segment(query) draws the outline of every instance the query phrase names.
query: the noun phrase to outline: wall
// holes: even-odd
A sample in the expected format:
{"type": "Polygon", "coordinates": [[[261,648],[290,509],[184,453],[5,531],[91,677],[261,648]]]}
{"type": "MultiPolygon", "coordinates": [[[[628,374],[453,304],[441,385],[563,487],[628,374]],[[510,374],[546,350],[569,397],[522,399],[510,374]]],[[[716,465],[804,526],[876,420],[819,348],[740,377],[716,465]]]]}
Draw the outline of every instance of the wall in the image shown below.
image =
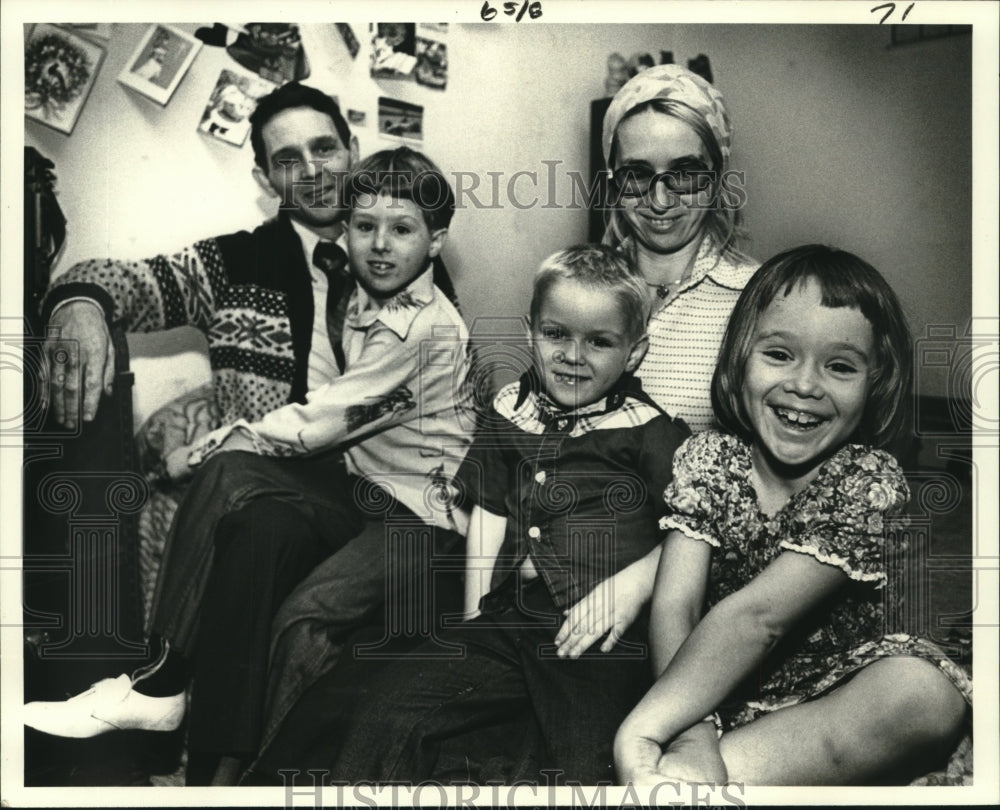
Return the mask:
{"type": "MultiPolygon", "coordinates": [[[[412,83],[368,78],[366,30],[354,25],[363,51],[352,61],[332,24],[306,24],[302,36],[314,72],[308,81],[340,97],[343,106],[367,111],[369,127],[357,129],[363,154],[387,144],[371,130],[380,93],[425,106],[425,149],[448,172],[474,172],[483,180],[476,199],[488,203],[488,171],[502,172],[502,189],[517,171],[539,172],[538,204],[521,209],[509,203],[478,209],[470,198],[456,216],[445,256],[468,318],[518,316],[527,309],[532,268],[549,252],[586,237],[586,212],[566,210],[570,189],[565,171],[587,171],[590,100],[602,95],[608,53],[671,50],[679,63],[702,52],[710,56],[717,85],[729,101],[736,128],[733,166],[746,171],[751,253],[761,259],[794,244],[820,240],[854,250],[882,270],[899,292],[917,335],[929,324],[954,324],[963,332],[971,312],[971,39],[965,36],[889,50],[889,30],[875,26],[672,25],[452,25],[447,35],[450,69],[448,88],[442,93],[412,83]],[[559,161],[555,198],[547,199],[544,161],[559,161]]],[[[116,25],[106,60],[74,133],[70,138],[27,121],[25,139],[56,163],[61,204],[71,226],[56,272],[88,256],[140,257],[175,248],[205,236],[254,225],[274,210],[251,179],[252,153],[199,135],[195,127],[221,68],[235,65],[221,49],[204,48],[165,109],[118,84],[115,79],[145,30],[145,25],[116,25]]],[[[144,388],[159,376],[164,393],[176,390],[177,378],[137,373],[144,388]]],[[[945,394],[944,380],[921,378],[923,393],[945,394]]],[[[533,185],[523,176],[516,186],[522,203],[531,202],[533,185]]],[[[160,394],[137,406],[143,415],[160,394]]]]}

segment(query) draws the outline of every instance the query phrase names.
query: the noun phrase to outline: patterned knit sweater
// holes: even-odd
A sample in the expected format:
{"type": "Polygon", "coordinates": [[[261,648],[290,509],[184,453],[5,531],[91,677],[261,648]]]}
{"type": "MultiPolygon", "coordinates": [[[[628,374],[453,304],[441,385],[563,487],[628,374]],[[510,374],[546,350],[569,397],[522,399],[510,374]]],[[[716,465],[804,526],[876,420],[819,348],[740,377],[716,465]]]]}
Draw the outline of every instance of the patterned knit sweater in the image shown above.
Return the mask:
{"type": "MultiPolygon", "coordinates": [[[[253,422],[288,402],[305,402],[314,307],[310,273],[306,266],[301,242],[285,212],[250,232],[244,231],[202,240],[175,253],[137,261],[91,260],[78,263],[55,280],[43,304],[42,315],[45,322],[56,304],[74,296],[88,296],[100,303],[109,321],[129,332],[150,332],[188,325],[201,330],[207,336],[216,402],[223,425],[242,418],[253,422]]],[[[442,264],[435,262],[434,281],[452,301],[455,293],[442,264]]]]}

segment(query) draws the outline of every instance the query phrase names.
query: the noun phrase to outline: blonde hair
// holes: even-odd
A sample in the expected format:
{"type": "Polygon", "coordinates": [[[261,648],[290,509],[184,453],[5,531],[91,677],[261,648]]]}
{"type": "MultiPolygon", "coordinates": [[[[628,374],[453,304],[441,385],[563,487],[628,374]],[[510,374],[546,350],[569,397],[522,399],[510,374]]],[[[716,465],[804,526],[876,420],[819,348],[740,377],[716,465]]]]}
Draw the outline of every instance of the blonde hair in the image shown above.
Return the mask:
{"type": "Polygon", "coordinates": [[[580,244],[556,252],[543,261],[535,275],[530,310],[530,316],[533,323],[537,322],[541,308],[553,284],[560,279],[572,280],[593,289],[603,290],[614,296],[624,316],[629,338],[635,342],[644,335],[650,312],[650,304],[644,279],[631,262],[622,255],[606,245],[594,244],[580,244]]]}

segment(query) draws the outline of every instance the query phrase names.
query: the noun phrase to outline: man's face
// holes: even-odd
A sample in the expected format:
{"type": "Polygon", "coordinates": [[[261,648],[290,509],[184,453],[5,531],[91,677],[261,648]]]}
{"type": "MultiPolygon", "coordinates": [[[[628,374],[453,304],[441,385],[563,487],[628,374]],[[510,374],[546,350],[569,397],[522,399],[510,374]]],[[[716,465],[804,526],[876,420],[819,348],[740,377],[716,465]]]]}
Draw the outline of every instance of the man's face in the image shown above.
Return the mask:
{"type": "Polygon", "coordinates": [[[267,171],[255,166],[254,176],[267,193],[281,200],[281,207],[289,212],[290,216],[309,227],[322,228],[339,222],[345,214],[341,191],[345,175],[357,158],[357,144],[354,138],[349,146],[342,143],[330,116],[309,107],[296,107],[281,111],[262,126],[261,134],[267,157],[267,171]]]}

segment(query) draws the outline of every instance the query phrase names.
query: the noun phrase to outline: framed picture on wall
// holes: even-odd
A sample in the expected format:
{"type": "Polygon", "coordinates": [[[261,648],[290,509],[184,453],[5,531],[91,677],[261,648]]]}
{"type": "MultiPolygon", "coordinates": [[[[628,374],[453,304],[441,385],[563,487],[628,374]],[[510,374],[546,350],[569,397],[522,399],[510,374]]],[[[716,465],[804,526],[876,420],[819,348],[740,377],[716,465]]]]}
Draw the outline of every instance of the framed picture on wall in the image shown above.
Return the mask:
{"type": "Polygon", "coordinates": [[[25,46],[25,116],[67,134],[71,134],[93,85],[105,53],[101,45],[52,24],[37,24],[32,28],[25,46]]]}
{"type": "Polygon", "coordinates": [[[155,24],[150,26],[118,77],[119,82],[138,91],[161,105],[166,105],[197,55],[203,43],[193,36],[171,26],[163,24],[155,24]]]}

